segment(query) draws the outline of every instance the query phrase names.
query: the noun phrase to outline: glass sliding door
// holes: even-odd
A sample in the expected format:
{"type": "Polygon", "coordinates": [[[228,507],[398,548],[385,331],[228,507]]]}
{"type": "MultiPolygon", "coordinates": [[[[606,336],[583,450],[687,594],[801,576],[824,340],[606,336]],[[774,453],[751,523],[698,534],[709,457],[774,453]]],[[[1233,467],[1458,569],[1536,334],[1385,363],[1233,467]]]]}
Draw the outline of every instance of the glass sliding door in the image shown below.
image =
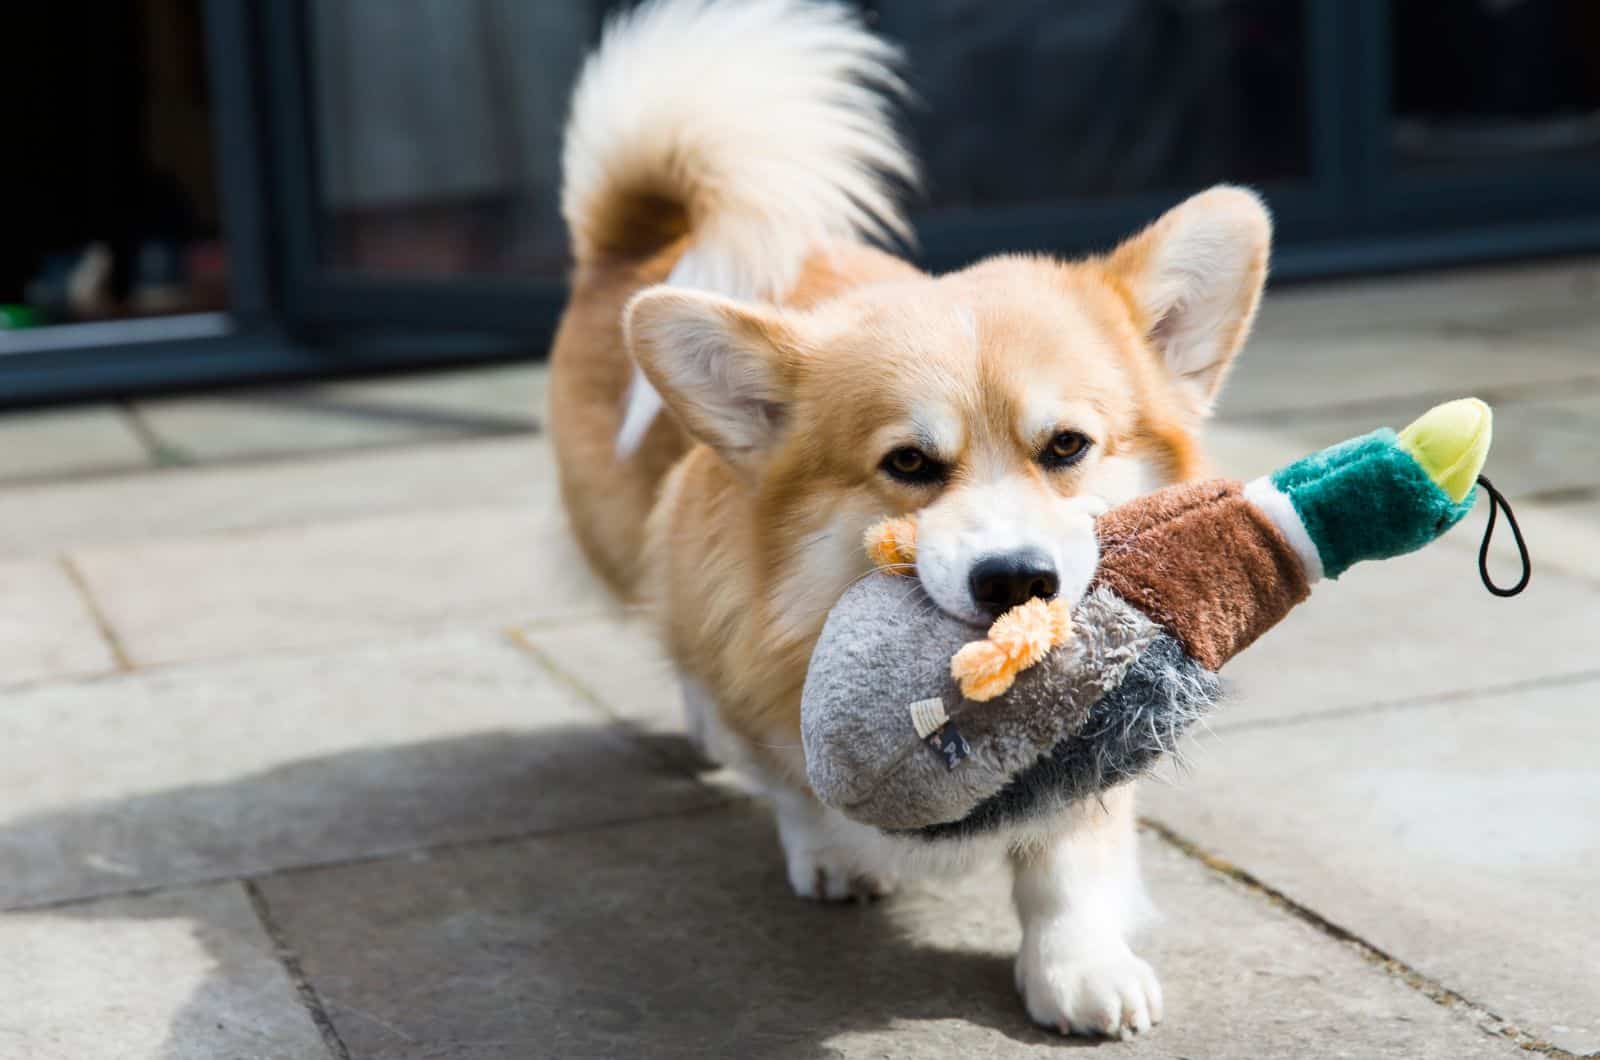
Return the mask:
{"type": "Polygon", "coordinates": [[[1593,245],[1600,228],[1600,6],[1586,0],[1496,0],[1492,2],[1452,4],[1393,3],[1372,5],[1366,35],[1381,73],[1371,105],[1370,213],[1378,231],[1440,230],[1482,247],[1481,253],[1515,253],[1521,246],[1574,250],[1593,245]]]}
{"type": "Polygon", "coordinates": [[[1528,163],[1600,162],[1600,6],[1586,0],[1518,0],[1514,2],[1459,4],[1395,3],[1391,8],[1391,120],[1388,139],[1393,167],[1400,173],[1423,174],[1467,170],[1513,173],[1528,163]]]}
{"type": "Polygon", "coordinates": [[[918,149],[928,168],[932,210],[1026,205],[1076,200],[1106,201],[1137,194],[1181,192],[1224,180],[1268,185],[1311,178],[1307,4],[1280,0],[1232,0],[1210,3],[1086,0],[1026,0],[1001,4],[978,0],[881,0],[875,5],[880,29],[906,47],[908,76],[921,104],[910,113],[918,149]]]}
{"type": "Polygon", "coordinates": [[[331,269],[394,276],[497,274],[559,278],[565,265],[565,238],[556,209],[564,102],[585,51],[597,36],[605,4],[514,0],[309,0],[310,111],[315,138],[320,262],[331,269]]]}

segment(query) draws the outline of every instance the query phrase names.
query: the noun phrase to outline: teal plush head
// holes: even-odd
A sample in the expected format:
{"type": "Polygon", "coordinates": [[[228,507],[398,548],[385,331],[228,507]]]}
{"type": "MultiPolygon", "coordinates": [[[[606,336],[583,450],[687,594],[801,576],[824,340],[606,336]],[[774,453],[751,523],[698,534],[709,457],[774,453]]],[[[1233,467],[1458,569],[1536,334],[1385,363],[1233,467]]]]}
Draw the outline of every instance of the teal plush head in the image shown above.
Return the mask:
{"type": "Polygon", "coordinates": [[[1314,549],[1324,576],[1334,579],[1358,561],[1393,557],[1419,549],[1442,535],[1470,510],[1475,499],[1477,478],[1490,447],[1493,414],[1485,403],[1469,398],[1438,405],[1399,433],[1385,428],[1320,451],[1269,475],[1270,484],[1291,503],[1314,549]]]}

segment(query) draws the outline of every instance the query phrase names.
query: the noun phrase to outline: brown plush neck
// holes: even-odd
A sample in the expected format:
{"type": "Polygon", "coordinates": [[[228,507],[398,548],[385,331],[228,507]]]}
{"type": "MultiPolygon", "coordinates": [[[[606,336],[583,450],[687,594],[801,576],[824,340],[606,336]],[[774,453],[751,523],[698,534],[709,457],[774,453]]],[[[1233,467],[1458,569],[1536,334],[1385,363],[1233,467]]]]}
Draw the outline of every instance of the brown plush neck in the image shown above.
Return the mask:
{"type": "Polygon", "coordinates": [[[1171,632],[1204,667],[1215,671],[1275,625],[1310,594],[1302,563],[1279,529],[1243,496],[1241,482],[1218,479],[1167,489],[1119,507],[1097,521],[1101,558],[1096,584],[1105,586],[1171,632]]]}

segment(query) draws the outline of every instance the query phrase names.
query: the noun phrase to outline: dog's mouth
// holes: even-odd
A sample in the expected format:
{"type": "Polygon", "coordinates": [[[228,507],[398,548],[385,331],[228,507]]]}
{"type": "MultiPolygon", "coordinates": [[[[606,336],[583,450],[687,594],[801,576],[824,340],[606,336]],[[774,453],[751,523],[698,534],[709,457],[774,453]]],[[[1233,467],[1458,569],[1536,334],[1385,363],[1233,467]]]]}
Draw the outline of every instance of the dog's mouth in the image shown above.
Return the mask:
{"type": "Polygon", "coordinates": [[[943,614],[977,628],[986,628],[1012,608],[1036,598],[1050,600],[1064,597],[1073,608],[1086,596],[1098,566],[1098,546],[1092,533],[1068,536],[1047,553],[1035,547],[1010,554],[991,554],[965,563],[949,561],[936,547],[918,551],[917,574],[929,599],[943,614]],[[954,573],[963,569],[967,572],[964,578],[954,573]]]}
{"type": "Polygon", "coordinates": [[[1098,569],[1099,551],[1094,519],[1106,510],[1105,502],[1093,496],[1075,497],[1041,509],[1002,503],[999,496],[980,502],[969,497],[962,504],[944,509],[929,508],[913,516],[884,519],[866,532],[868,557],[877,568],[904,570],[911,564],[931,606],[946,616],[976,628],[986,628],[1013,609],[1030,601],[1063,599],[1074,608],[1084,596],[1098,569]]]}
{"type": "Polygon", "coordinates": [[[927,597],[940,612],[979,631],[994,622],[994,616],[980,606],[973,597],[969,586],[971,576],[962,577],[959,572],[963,569],[970,569],[970,564],[964,564],[959,557],[951,558],[938,549],[923,545],[919,550],[916,563],[916,575],[927,597]]]}

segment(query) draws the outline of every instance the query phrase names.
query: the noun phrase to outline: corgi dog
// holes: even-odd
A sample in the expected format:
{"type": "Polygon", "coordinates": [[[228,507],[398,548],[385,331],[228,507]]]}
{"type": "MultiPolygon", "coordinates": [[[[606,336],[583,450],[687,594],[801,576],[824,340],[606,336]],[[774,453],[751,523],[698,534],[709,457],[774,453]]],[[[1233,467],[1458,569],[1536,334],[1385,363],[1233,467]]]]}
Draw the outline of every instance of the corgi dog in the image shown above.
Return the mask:
{"type": "Polygon", "coordinates": [[[809,655],[830,606],[869,567],[862,533],[885,516],[920,512],[917,572],[937,606],[979,623],[1030,597],[1082,593],[1095,564],[1087,514],[1205,470],[1196,435],[1253,323],[1267,268],[1272,225],[1260,200],[1247,190],[1221,186],[1193,196],[1107,254],[1076,261],[1002,254],[949,274],[932,276],[877,246],[910,233],[900,195],[917,184],[917,166],[895,128],[898,54],[844,7],[821,0],[650,0],[612,20],[576,82],[564,144],[562,206],[576,267],[551,356],[550,419],[564,502],[585,557],[621,599],[648,604],[681,678],[689,729],[712,755],[748,775],[771,799],[792,890],[804,898],[827,900],[886,893],[905,877],[1009,859],[1023,935],[1015,975],[1028,1016],[1061,1032],[1117,1036],[1144,1031],[1162,1018],[1161,986],[1128,937],[1148,908],[1138,873],[1132,786],[979,839],[932,841],[884,835],[822,807],[807,789],[798,711],[809,655]]]}

